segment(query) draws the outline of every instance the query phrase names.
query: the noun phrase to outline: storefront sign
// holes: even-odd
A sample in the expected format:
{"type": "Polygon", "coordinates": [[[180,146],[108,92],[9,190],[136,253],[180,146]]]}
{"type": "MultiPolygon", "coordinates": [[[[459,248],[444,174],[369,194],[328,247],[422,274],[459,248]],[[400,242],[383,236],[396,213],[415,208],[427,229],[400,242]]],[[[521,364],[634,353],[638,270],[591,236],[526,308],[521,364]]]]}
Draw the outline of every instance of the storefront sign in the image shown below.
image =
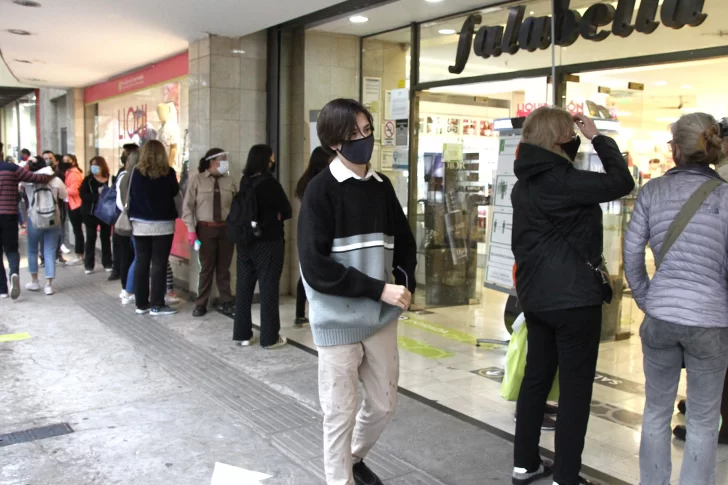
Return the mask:
{"type": "MultiPolygon", "coordinates": [[[[642,0],[639,6],[635,24],[631,24],[637,0],[619,0],[615,9],[612,4],[602,3],[594,4],[585,11],[583,17],[579,12],[570,9],[570,0],[556,0],[554,8],[556,31],[553,37],[556,45],[564,47],[572,45],[580,36],[591,41],[603,41],[612,34],[624,38],[628,37],[635,31],[645,34],[653,33],[661,23],[657,20],[659,0],[642,0]],[[611,24],[611,31],[603,28],[611,24]]],[[[538,49],[546,49],[552,45],[551,16],[525,18],[526,5],[509,8],[509,16],[506,25],[485,26],[475,30],[482,20],[481,14],[472,14],[465,21],[461,29],[456,55],[455,65],[448,67],[451,74],[460,74],[466,66],[472,46],[475,55],[484,58],[497,57],[504,53],[515,54],[521,49],[532,52],[538,49]]],[[[664,0],[660,12],[660,19],[665,26],[676,29],[688,26],[696,27],[702,24],[708,16],[702,12],[705,0],[664,0]]]]}

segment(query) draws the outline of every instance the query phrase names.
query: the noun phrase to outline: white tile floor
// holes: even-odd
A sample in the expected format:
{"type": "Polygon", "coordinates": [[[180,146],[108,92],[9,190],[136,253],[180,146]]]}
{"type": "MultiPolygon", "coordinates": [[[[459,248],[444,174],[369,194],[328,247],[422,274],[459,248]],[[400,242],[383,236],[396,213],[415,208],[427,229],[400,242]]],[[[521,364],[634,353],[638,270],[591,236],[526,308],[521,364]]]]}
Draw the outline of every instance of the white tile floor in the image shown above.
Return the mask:
{"type": "MultiPolygon", "coordinates": [[[[408,314],[409,318],[416,320],[416,326],[402,321],[399,328],[400,336],[450,352],[452,357],[434,359],[401,349],[401,387],[508,433],[513,433],[515,426],[513,419],[515,403],[504,401],[500,395],[500,383],[478,375],[471,371],[492,367],[503,367],[505,360],[505,348],[476,348],[473,343],[461,341],[463,333],[475,338],[509,339],[502,320],[506,296],[493,291],[484,290],[482,301],[477,305],[450,308],[432,309],[432,314],[420,315],[408,314]],[[457,331],[458,339],[446,334],[442,329],[457,331]]],[[[592,414],[582,461],[588,466],[630,483],[639,483],[639,458],[640,428],[638,423],[630,427],[592,414]]],[[[643,384],[641,344],[637,334],[641,317],[638,309],[628,307],[622,314],[632,318],[631,331],[635,334],[628,340],[602,343],[597,370],[625,380],[643,384]]],[[[645,395],[616,389],[600,383],[594,383],[594,400],[641,415],[643,410],[645,395]]],[[[719,484],[728,484],[728,446],[719,450],[719,484]]],[[[677,483],[683,452],[683,444],[673,441],[673,483],[677,483]]],[[[286,334],[294,340],[314,348],[309,329],[286,330],[286,334]]],[[[541,446],[553,450],[553,433],[544,433],[541,446]]],[[[284,318],[293,313],[292,302],[285,301],[284,318]]],[[[678,393],[685,395],[687,386],[683,377],[678,393]]],[[[681,416],[676,415],[674,424],[684,421],[681,416]]],[[[632,304],[625,300],[625,306],[632,304]]]]}

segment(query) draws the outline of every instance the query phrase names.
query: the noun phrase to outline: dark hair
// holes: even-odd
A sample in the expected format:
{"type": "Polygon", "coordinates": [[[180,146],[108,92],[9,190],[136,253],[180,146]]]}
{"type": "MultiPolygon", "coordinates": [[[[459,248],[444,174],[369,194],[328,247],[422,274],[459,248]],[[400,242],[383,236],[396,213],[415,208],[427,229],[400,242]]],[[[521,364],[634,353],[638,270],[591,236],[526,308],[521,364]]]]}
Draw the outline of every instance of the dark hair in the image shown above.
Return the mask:
{"type": "Polygon", "coordinates": [[[31,152],[27,149],[22,149],[20,153],[24,155],[30,156],[31,154],[31,152]]]}
{"type": "Polygon", "coordinates": [[[308,166],[301,178],[299,180],[296,187],[295,194],[297,198],[302,199],[309,182],[329,165],[332,159],[332,155],[322,147],[318,146],[311,155],[308,166]]]}
{"type": "Polygon", "coordinates": [[[104,178],[108,178],[110,174],[109,170],[108,165],[104,157],[98,156],[92,158],[90,162],[89,161],[89,166],[94,165],[94,164],[99,166],[101,170],[100,175],[104,178]]]}
{"type": "Polygon", "coordinates": [[[322,110],[317,121],[317,131],[321,144],[326,151],[333,154],[334,152],[330,147],[334,145],[338,145],[350,139],[353,133],[357,131],[358,127],[357,122],[357,116],[360,112],[365,115],[370,125],[374,128],[373,118],[371,114],[362,104],[355,100],[339,98],[327,103],[322,110]]]}
{"type": "Polygon", "coordinates": [[[78,164],[78,162],[77,157],[73,154],[66,154],[65,157],[68,157],[71,161],[70,167],[68,168],[73,167],[77,168],[82,171],[78,164]]]}
{"type": "Polygon", "coordinates": [[[123,150],[129,152],[140,149],[139,148],[139,145],[135,143],[128,143],[123,145],[123,150]]]}
{"type": "Polygon", "coordinates": [[[47,167],[46,162],[42,159],[43,158],[33,157],[31,162],[27,165],[28,170],[32,171],[30,172],[35,172],[43,169],[47,167]]]}
{"type": "Polygon", "coordinates": [[[55,158],[55,154],[50,150],[46,150],[42,152],[42,155],[49,154],[54,155],[55,158]]]}
{"type": "Polygon", "coordinates": [[[216,158],[215,156],[226,152],[222,149],[218,148],[212,148],[207,152],[203,158],[201,158],[199,163],[198,168],[199,173],[203,173],[210,168],[211,163],[212,159],[216,158]]]}
{"type": "Polygon", "coordinates": [[[270,146],[263,144],[252,146],[249,152],[246,165],[242,175],[247,177],[259,174],[265,174],[270,173],[270,160],[273,154],[273,150],[270,146]]]}

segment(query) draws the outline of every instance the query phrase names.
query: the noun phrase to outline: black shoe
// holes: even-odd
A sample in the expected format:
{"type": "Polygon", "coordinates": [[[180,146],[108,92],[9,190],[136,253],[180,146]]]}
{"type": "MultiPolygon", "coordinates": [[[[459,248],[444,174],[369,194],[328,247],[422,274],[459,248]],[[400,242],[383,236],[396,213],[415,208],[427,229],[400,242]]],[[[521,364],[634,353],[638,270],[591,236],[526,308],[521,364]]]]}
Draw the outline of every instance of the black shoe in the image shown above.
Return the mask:
{"type": "Polygon", "coordinates": [[[680,400],[677,405],[677,407],[678,411],[682,414],[686,414],[686,400],[680,400]]]}
{"type": "MultiPolygon", "coordinates": [[[[553,418],[546,415],[545,415],[543,419],[541,429],[545,431],[554,431],[556,428],[556,419],[553,418]]],[[[517,413],[514,413],[514,422],[517,422],[517,413]]]]}
{"type": "Polygon", "coordinates": [[[192,313],[193,317],[201,317],[205,316],[207,312],[207,308],[204,306],[196,306],[192,313]]]}
{"type": "Polygon", "coordinates": [[[546,477],[550,476],[552,473],[552,463],[543,461],[537,470],[523,472],[523,473],[514,469],[512,476],[512,485],[527,485],[546,477]]]}
{"type": "Polygon", "coordinates": [[[558,406],[549,404],[547,402],[545,409],[544,414],[548,416],[556,416],[558,413],[558,406]]]}
{"type": "Polygon", "coordinates": [[[234,316],[235,308],[235,303],[231,302],[228,302],[221,305],[220,310],[224,315],[233,316],[234,316]]]}
{"type": "Polygon", "coordinates": [[[375,473],[362,461],[353,465],[353,470],[354,480],[356,485],[383,485],[383,483],[375,473]]]}
{"type": "Polygon", "coordinates": [[[305,317],[296,317],[294,321],[294,327],[299,328],[309,325],[309,319],[305,317]]]}
{"type": "Polygon", "coordinates": [[[120,276],[118,272],[114,271],[112,271],[108,278],[108,281],[116,281],[120,280],[120,276]]]}
{"type": "Polygon", "coordinates": [[[164,305],[166,306],[158,307],[152,307],[151,311],[151,315],[153,316],[157,316],[172,315],[176,314],[178,311],[177,309],[164,305]]]}
{"type": "MultiPolygon", "coordinates": [[[[673,430],[673,434],[675,438],[681,441],[686,441],[686,437],[687,433],[686,427],[682,425],[677,425],[673,430]]],[[[719,434],[718,439],[718,444],[724,444],[722,445],[728,444],[728,437],[721,437],[719,434]]]]}

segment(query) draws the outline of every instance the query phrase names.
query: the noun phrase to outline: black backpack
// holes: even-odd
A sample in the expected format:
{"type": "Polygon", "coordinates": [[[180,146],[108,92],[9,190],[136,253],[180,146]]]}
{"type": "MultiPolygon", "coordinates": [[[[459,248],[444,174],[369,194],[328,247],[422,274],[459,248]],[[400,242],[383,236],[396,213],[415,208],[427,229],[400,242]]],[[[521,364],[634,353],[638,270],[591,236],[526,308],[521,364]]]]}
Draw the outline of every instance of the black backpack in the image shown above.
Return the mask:
{"type": "Polygon", "coordinates": [[[257,226],[258,220],[258,210],[256,192],[256,187],[265,180],[266,176],[259,176],[255,177],[244,177],[240,185],[240,189],[233,199],[230,211],[226,221],[228,238],[231,242],[244,246],[252,245],[262,235],[260,227],[257,226]]]}

